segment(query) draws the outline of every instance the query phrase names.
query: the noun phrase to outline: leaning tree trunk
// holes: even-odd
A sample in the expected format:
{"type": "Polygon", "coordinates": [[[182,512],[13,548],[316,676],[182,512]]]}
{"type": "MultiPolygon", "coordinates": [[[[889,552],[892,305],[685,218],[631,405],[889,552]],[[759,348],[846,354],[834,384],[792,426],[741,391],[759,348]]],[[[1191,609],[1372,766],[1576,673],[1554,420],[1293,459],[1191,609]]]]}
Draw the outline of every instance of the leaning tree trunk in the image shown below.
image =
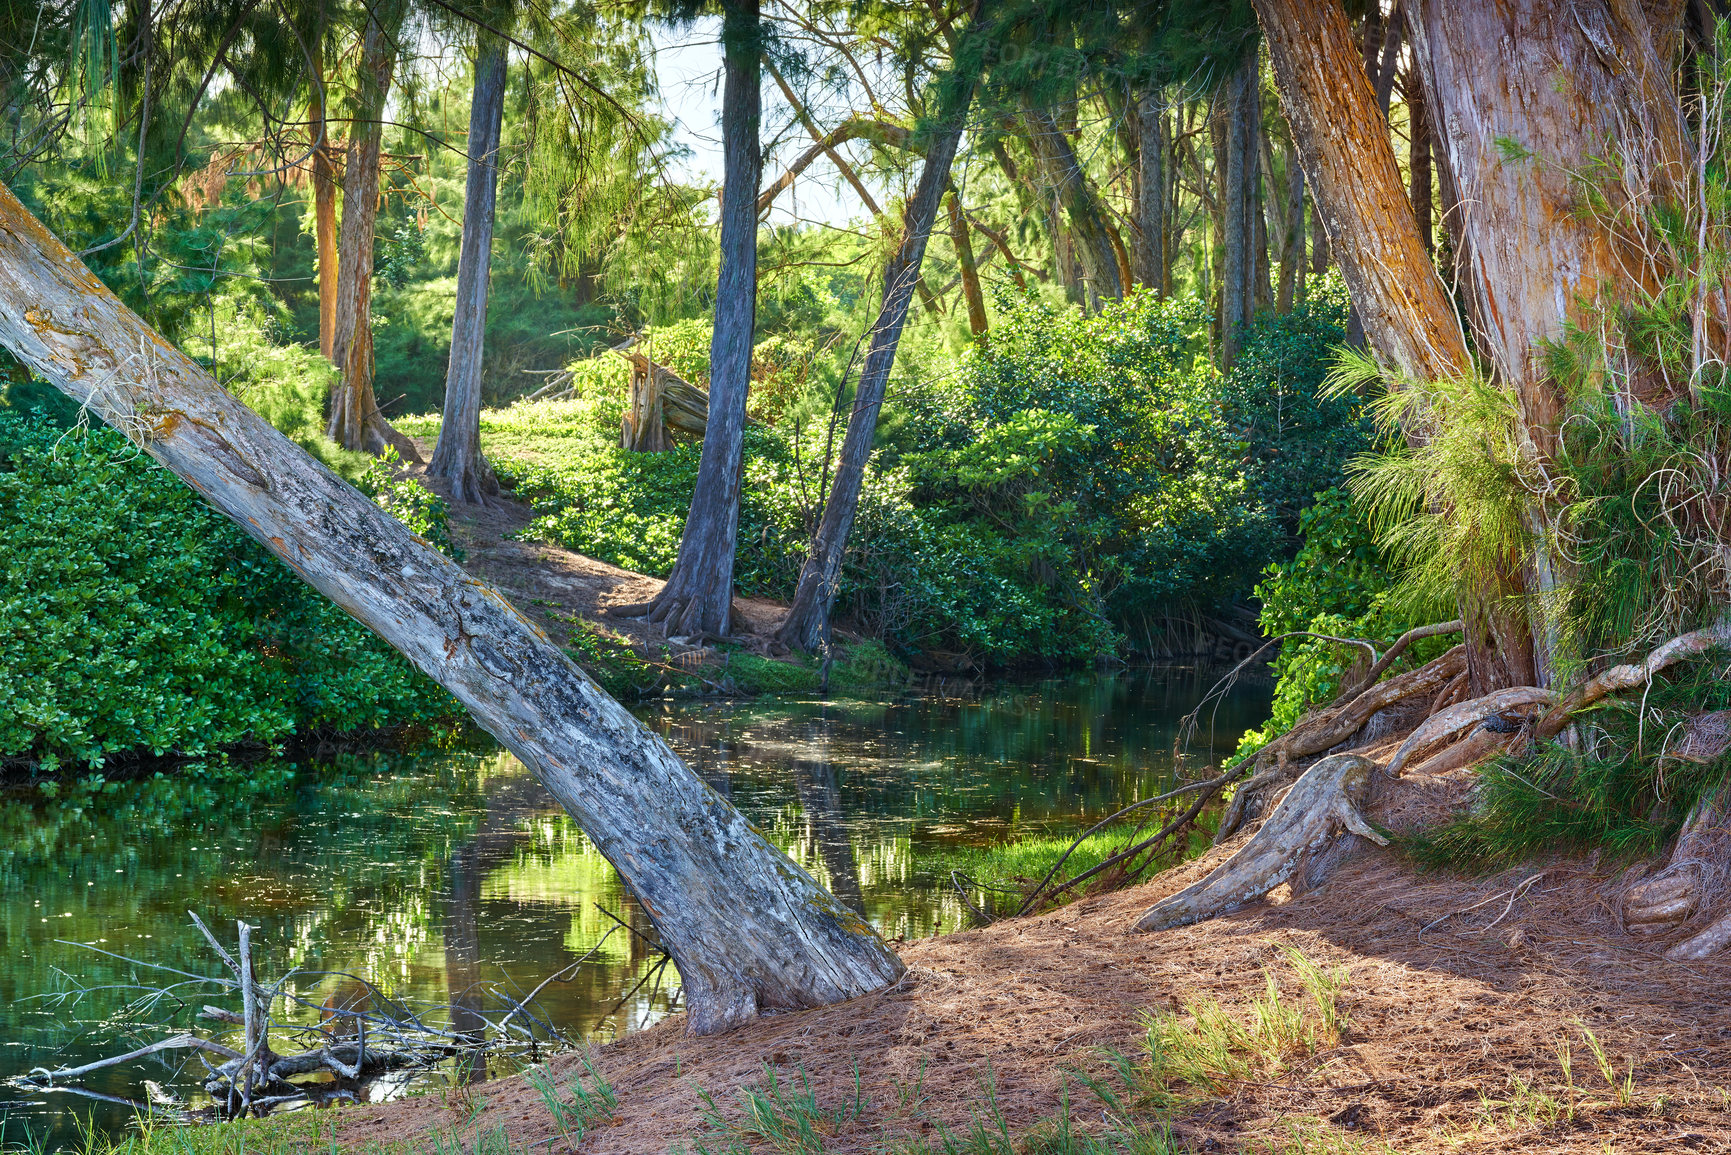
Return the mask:
{"type": "Polygon", "coordinates": [[[1429,382],[1463,373],[1472,366],[1465,339],[1447,291],[1418,235],[1404,183],[1387,135],[1386,125],[1340,0],[1254,0],[1288,117],[1326,235],[1317,234],[1320,273],[1331,255],[1337,261],[1370,344],[1384,363],[1410,379],[1429,382]]]}
{"type": "Polygon", "coordinates": [[[370,9],[363,40],[357,113],[345,159],[341,231],[337,267],[337,295],[333,355],[342,376],[332,400],[328,436],[343,448],[381,454],[387,446],[394,447],[404,459],[419,462],[420,457],[412,442],[396,431],[380,413],[374,393],[373,337],[370,317],[374,234],[380,191],[380,167],[383,133],[382,116],[395,65],[397,27],[401,22],[401,5],[379,4],[370,9]]]}
{"type": "Polygon", "coordinates": [[[1123,297],[1124,287],[1105,208],[1076,155],[1066,132],[1047,112],[1024,99],[1024,120],[1030,130],[1030,149],[1038,159],[1069,224],[1092,293],[1096,298],[1115,299],[1123,297]]]}
{"type": "Polygon", "coordinates": [[[722,33],[725,61],[723,101],[724,180],[720,211],[720,260],[711,348],[708,418],[695,488],[676,561],[665,585],[649,607],[649,620],[660,623],[669,635],[730,634],[733,579],[742,474],[742,449],[755,325],[758,195],[763,162],[759,137],[762,30],[758,0],[726,0],[722,33]]]}
{"type": "Polygon", "coordinates": [[[836,471],[819,526],[802,569],[792,606],[776,634],[776,640],[787,647],[810,652],[820,648],[839,583],[844,557],[874,441],[877,422],[912,293],[960,139],[972,93],[971,87],[957,98],[960,108],[945,120],[930,144],[914,194],[907,203],[901,244],[885,270],[882,302],[871,335],[867,358],[856,392],[836,471]]]}
{"type": "Polygon", "coordinates": [[[474,504],[499,491],[498,482],[479,445],[481,386],[497,181],[497,165],[505,92],[507,58],[505,41],[489,33],[482,33],[477,47],[468,141],[469,157],[452,337],[440,434],[427,473],[446,480],[453,500],[474,504]]]}
{"type": "Polygon", "coordinates": [[[687,768],[668,746],[607,695],[495,590],[475,580],[222,389],[209,374],[147,327],[0,185],[0,343],[41,376],[121,431],[312,585],[445,687],[543,782],[616,868],[650,915],[681,973],[693,1034],[723,1031],[769,1009],[810,1007],[856,996],[893,981],[904,968],[882,941],[687,768]]]}

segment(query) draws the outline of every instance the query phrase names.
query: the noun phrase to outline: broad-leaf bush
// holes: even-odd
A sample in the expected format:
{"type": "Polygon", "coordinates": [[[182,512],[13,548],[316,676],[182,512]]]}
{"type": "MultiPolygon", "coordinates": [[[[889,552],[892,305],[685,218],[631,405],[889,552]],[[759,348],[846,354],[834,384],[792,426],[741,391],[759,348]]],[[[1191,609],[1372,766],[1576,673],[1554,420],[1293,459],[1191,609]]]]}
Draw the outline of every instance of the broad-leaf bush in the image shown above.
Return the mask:
{"type": "MultiPolygon", "coordinates": [[[[1224,378],[1210,362],[1206,315],[1196,307],[1137,296],[1090,316],[1028,300],[1007,300],[991,337],[946,374],[910,364],[894,382],[852,533],[837,600],[839,614],[903,653],[943,653],[983,665],[1077,661],[1157,641],[1166,625],[1248,594],[1258,572],[1285,549],[1291,519],[1310,496],[1295,488],[1337,476],[1339,458],[1364,444],[1356,401],[1318,398],[1329,343],[1339,339],[1341,303],[1321,284],[1306,312],[1253,328],[1241,369],[1224,378]]],[[[481,425],[488,451],[539,515],[527,533],[635,570],[665,576],[675,560],[701,450],[691,443],[654,455],[619,449],[625,373],[605,371],[610,361],[584,364],[577,398],[485,412],[481,425]]],[[[778,422],[755,421],[747,429],[736,580],[745,594],[791,596],[826,486],[824,448],[838,446],[845,427],[829,431],[827,381],[814,407],[787,406],[778,422]]],[[[702,382],[703,327],[684,323],[651,333],[647,347],[702,382]]],[[[427,421],[404,426],[426,436],[437,427],[427,421]]]]}
{"type": "Polygon", "coordinates": [[[96,765],[120,753],[199,755],[240,743],[274,743],[295,732],[362,730],[455,717],[456,705],[441,689],[312,589],[112,430],[58,427],[43,418],[0,414],[0,759],[96,765]]]}

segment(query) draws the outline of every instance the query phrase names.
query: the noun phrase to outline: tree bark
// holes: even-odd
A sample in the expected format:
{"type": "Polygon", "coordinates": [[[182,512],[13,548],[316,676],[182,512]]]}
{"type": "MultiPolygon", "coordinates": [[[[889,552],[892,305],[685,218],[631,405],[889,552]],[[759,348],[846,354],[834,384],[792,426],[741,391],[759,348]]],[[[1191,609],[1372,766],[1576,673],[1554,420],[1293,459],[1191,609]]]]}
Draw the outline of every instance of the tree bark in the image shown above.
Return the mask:
{"type": "Polygon", "coordinates": [[[481,32],[477,46],[468,141],[468,168],[451,346],[440,434],[428,468],[428,475],[446,480],[451,499],[474,505],[499,492],[498,482],[480,447],[479,426],[492,241],[494,230],[499,153],[507,70],[506,42],[490,33],[481,32]]]}
{"type": "Polygon", "coordinates": [[[308,582],[445,687],[543,782],[619,872],[650,915],[679,970],[689,1001],[688,1029],[695,1034],[719,1033],[769,1009],[810,1007],[856,996],[895,980],[904,968],[882,941],[689,770],[667,746],[592,682],[496,591],[468,575],[222,389],[210,375],[148,328],[0,185],[0,342],[33,370],[131,439],[308,582]]]}
{"type": "Polygon", "coordinates": [[[1167,240],[1168,217],[1166,164],[1168,151],[1167,115],[1161,90],[1150,88],[1141,93],[1138,108],[1138,138],[1137,159],[1138,171],[1136,277],[1145,289],[1160,297],[1166,296],[1167,240]]]}
{"type": "Polygon", "coordinates": [[[1653,199],[1675,192],[1690,171],[1682,112],[1640,6],[1604,0],[1572,0],[1566,20],[1545,0],[1499,0],[1457,5],[1440,0],[1412,0],[1412,45],[1431,115],[1455,181],[1466,253],[1470,254],[1478,342],[1500,380],[1514,390],[1535,452],[1549,455],[1563,400],[1544,369],[1544,347],[1571,323],[1585,321],[1607,286],[1653,287],[1660,277],[1649,256],[1619,242],[1608,216],[1622,213],[1626,229],[1653,199]],[[1606,161],[1620,167],[1609,212],[1584,212],[1578,181],[1606,161]]]}
{"type": "Polygon", "coordinates": [[[724,180],[720,212],[720,260],[711,348],[708,417],[696,484],[676,563],[664,587],[652,602],[648,616],[672,636],[707,633],[727,637],[731,630],[733,579],[742,474],[742,448],[755,324],[757,245],[757,198],[762,169],[760,126],[762,37],[759,0],[727,0],[723,18],[724,78],[723,101],[724,180]]]}
{"type": "Polygon", "coordinates": [[[1416,75],[1409,75],[1403,83],[1409,119],[1409,141],[1408,166],[1410,181],[1410,199],[1422,243],[1429,254],[1435,254],[1433,214],[1432,134],[1421,82],[1416,75]]]}
{"type": "Polygon", "coordinates": [[[1260,110],[1257,58],[1254,54],[1227,79],[1222,89],[1225,168],[1223,186],[1221,294],[1220,320],[1222,365],[1229,368],[1236,358],[1244,327],[1254,318],[1258,302],[1259,251],[1266,252],[1258,243],[1260,164],[1258,153],[1260,110]]]}
{"type": "Polygon", "coordinates": [[[420,462],[419,452],[380,413],[374,393],[373,340],[370,317],[374,231],[380,193],[380,165],[383,132],[382,113],[392,80],[396,54],[395,38],[402,19],[402,5],[386,2],[371,7],[364,32],[359,77],[358,105],[345,160],[336,314],[333,353],[342,378],[332,399],[328,436],[343,448],[379,454],[390,445],[406,460],[420,462]]]}
{"type": "Polygon", "coordinates": [[[328,100],[324,62],[325,22],[320,18],[312,31],[309,48],[314,89],[309,111],[310,130],[313,143],[312,168],[318,279],[320,351],[325,358],[335,363],[335,342],[338,265],[335,167],[331,160],[334,150],[329,137],[328,100]]]}
{"type": "Polygon", "coordinates": [[[865,366],[858,385],[835,474],[817,532],[801,572],[792,606],[776,634],[777,642],[793,649],[811,652],[822,646],[875,436],[876,425],[913,290],[960,140],[972,94],[972,87],[959,99],[960,108],[940,125],[930,145],[913,195],[906,204],[901,244],[885,270],[882,301],[871,335],[865,366]]]}
{"type": "Polygon", "coordinates": [[[1304,217],[1305,202],[1303,170],[1295,151],[1289,149],[1285,151],[1286,181],[1286,207],[1283,217],[1284,232],[1281,238],[1279,282],[1275,306],[1276,312],[1283,314],[1292,311],[1295,297],[1302,299],[1304,275],[1304,217]]]}
{"type": "Polygon", "coordinates": [[[968,223],[958,194],[952,185],[947,201],[952,241],[956,255],[962,290],[966,304],[971,334],[976,338],[984,337],[988,330],[988,320],[968,223]]]}
{"type": "Polygon", "coordinates": [[[1339,0],[1256,0],[1255,4],[1269,48],[1286,113],[1298,145],[1315,205],[1327,228],[1327,252],[1338,262],[1369,342],[1382,362],[1411,379],[1426,381],[1457,375],[1471,368],[1467,345],[1447,292],[1418,235],[1406,189],[1387,136],[1386,127],[1339,0]]]}

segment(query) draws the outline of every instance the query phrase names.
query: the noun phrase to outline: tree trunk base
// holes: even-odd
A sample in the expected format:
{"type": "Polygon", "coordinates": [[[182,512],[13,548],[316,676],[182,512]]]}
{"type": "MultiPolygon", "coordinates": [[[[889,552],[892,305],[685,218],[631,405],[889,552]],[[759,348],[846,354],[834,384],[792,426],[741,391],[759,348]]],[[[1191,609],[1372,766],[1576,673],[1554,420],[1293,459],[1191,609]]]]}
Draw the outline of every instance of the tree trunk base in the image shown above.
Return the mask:
{"type": "Polygon", "coordinates": [[[1357,834],[1384,846],[1388,841],[1364,820],[1358,809],[1366,800],[1376,763],[1359,754],[1338,754],[1323,759],[1301,775],[1260,828],[1240,849],[1202,880],[1152,906],[1135,925],[1137,932],[1161,931],[1202,921],[1260,898],[1283,883],[1294,882],[1306,888],[1322,884],[1344,856],[1343,840],[1357,834]]]}

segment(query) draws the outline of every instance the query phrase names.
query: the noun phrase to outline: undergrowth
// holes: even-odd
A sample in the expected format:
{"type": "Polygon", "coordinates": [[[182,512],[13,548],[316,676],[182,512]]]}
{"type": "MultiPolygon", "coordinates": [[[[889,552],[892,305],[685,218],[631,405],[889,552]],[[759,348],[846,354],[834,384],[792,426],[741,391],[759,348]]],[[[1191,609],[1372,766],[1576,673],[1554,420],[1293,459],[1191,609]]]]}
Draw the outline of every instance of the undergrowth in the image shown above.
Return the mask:
{"type": "Polygon", "coordinates": [[[1653,684],[1641,701],[1609,700],[1580,724],[1582,749],[1575,751],[1560,743],[1547,743],[1495,759],[1481,770],[1475,801],[1467,814],[1402,841],[1403,848],[1425,866],[1494,871],[1541,853],[1603,850],[1617,858],[1630,859],[1656,854],[1676,833],[1701,796],[1722,786],[1731,772],[1731,754],[1704,763],[1672,757],[1668,750],[1692,713],[1731,708],[1730,655],[1718,651],[1653,684]]]}

